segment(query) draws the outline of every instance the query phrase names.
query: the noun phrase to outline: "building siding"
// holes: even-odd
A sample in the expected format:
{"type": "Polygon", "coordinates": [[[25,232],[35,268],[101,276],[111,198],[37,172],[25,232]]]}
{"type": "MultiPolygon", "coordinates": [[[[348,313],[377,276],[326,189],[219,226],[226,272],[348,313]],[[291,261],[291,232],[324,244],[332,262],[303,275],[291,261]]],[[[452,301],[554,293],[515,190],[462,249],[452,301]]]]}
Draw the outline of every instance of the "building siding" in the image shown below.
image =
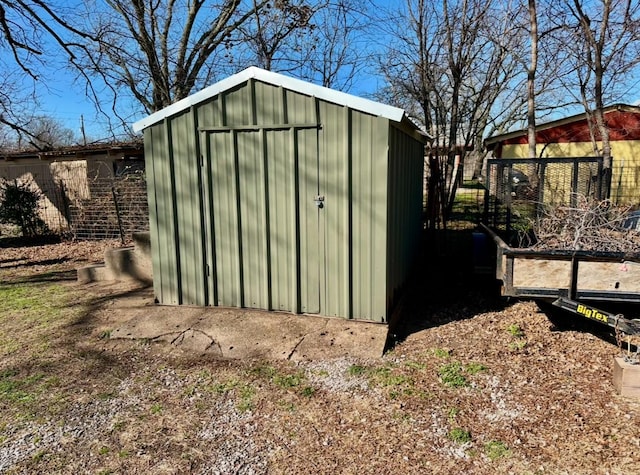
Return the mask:
{"type": "MultiPolygon", "coordinates": [[[[612,167],[611,180],[611,197],[618,205],[637,205],[640,200],[640,152],[640,140],[617,140],[611,142],[612,167]]],[[[564,142],[560,143],[537,144],[537,154],[542,153],[544,157],[582,157],[595,156],[591,142],[564,142]]],[[[504,144],[502,148],[501,158],[526,158],[528,154],[527,144],[504,144]]]]}

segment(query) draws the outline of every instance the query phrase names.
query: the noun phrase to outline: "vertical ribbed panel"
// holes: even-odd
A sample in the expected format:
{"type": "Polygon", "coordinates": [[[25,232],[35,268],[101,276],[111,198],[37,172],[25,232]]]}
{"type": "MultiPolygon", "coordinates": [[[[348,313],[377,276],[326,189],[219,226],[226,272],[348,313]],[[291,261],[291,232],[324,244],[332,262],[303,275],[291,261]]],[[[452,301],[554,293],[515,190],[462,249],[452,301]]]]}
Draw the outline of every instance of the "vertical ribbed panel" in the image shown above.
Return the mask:
{"type": "Polygon", "coordinates": [[[173,200],[172,171],[167,120],[145,130],[145,158],[147,162],[147,180],[150,215],[150,235],[153,251],[152,263],[154,278],[154,292],[157,300],[164,304],[179,304],[177,266],[175,248],[175,222],[173,210],[173,200]]]}
{"type": "Polygon", "coordinates": [[[269,267],[269,286],[271,301],[271,309],[285,311],[297,311],[296,282],[298,278],[296,250],[297,246],[296,205],[296,173],[292,147],[294,134],[291,130],[284,131],[265,131],[265,150],[267,173],[267,195],[269,267]]]}
{"type": "Polygon", "coordinates": [[[225,118],[223,125],[233,126],[238,125],[246,125],[255,124],[254,118],[255,108],[255,102],[251,95],[252,90],[251,81],[244,86],[229,91],[221,95],[222,101],[223,113],[225,118]]]}
{"type": "Polygon", "coordinates": [[[260,82],[254,82],[253,85],[255,93],[254,99],[256,115],[256,124],[260,125],[285,124],[285,109],[283,106],[283,90],[260,82]]]}
{"type": "Polygon", "coordinates": [[[227,132],[211,134],[209,148],[210,154],[211,179],[213,226],[214,249],[213,262],[215,272],[212,276],[216,283],[215,304],[223,306],[241,306],[241,283],[240,262],[238,204],[237,200],[238,196],[235,151],[235,133],[227,132]]]}
{"type": "Polygon", "coordinates": [[[352,182],[352,226],[353,306],[353,318],[381,321],[386,321],[386,259],[387,197],[388,121],[354,112],[352,116],[351,134],[353,163],[352,182]]]}
{"type": "Polygon", "coordinates": [[[321,310],[324,315],[349,317],[349,260],[350,252],[349,215],[349,170],[350,164],[349,109],[320,101],[319,109],[323,122],[320,159],[320,194],[325,197],[325,203],[319,214],[320,234],[320,244],[324,252],[324,259],[322,263],[324,271],[321,277],[321,310]]]}
{"type": "Polygon", "coordinates": [[[319,210],[315,203],[314,199],[318,192],[318,131],[314,129],[296,131],[296,139],[293,143],[295,154],[295,162],[297,170],[299,225],[299,231],[297,239],[299,240],[299,272],[296,285],[299,289],[300,299],[300,311],[304,313],[324,313],[320,298],[321,282],[325,275],[323,252],[321,245],[321,231],[319,227],[319,217],[323,210],[319,210]]]}
{"type": "Polygon", "coordinates": [[[239,232],[240,236],[240,262],[242,302],[242,306],[256,308],[269,309],[268,292],[267,218],[266,213],[267,200],[265,190],[265,172],[262,151],[261,133],[257,131],[237,132],[237,151],[236,155],[238,191],[237,199],[239,232]]]}
{"type": "Polygon", "coordinates": [[[422,221],[422,188],[424,169],[424,145],[396,128],[390,127],[389,176],[388,184],[389,194],[389,220],[387,230],[388,239],[387,260],[387,306],[391,306],[397,298],[396,294],[405,281],[414,263],[418,250],[422,221]]]}
{"type": "MultiPolygon", "coordinates": [[[[294,185],[297,198],[297,215],[293,215],[297,222],[297,233],[295,246],[290,249],[296,250],[297,268],[296,280],[294,285],[299,299],[298,306],[294,311],[313,314],[320,313],[325,314],[320,299],[322,283],[325,277],[323,241],[319,225],[319,219],[325,209],[319,210],[314,200],[319,193],[319,159],[320,148],[319,136],[324,134],[324,130],[310,129],[295,130],[289,146],[293,154],[294,185]]],[[[294,124],[320,124],[323,116],[318,117],[317,100],[285,89],[284,102],[287,122],[294,124]]]]}
{"type": "Polygon", "coordinates": [[[202,215],[201,202],[201,186],[199,176],[199,159],[194,128],[193,114],[184,114],[173,119],[171,123],[171,145],[173,165],[173,183],[175,187],[174,197],[175,201],[176,238],[179,294],[180,303],[192,305],[205,305],[205,269],[201,219],[202,215]]]}

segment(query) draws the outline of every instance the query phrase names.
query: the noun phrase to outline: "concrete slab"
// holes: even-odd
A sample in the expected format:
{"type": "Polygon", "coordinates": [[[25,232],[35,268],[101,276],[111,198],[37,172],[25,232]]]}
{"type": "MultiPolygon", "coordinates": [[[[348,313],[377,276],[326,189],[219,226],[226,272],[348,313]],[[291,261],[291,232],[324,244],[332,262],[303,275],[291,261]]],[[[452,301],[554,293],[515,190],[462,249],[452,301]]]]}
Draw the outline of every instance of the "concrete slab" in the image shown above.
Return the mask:
{"type": "Polygon", "coordinates": [[[305,360],[329,359],[342,357],[375,358],[382,356],[387,338],[388,326],[381,324],[293,314],[241,309],[206,308],[157,306],[153,305],[127,310],[134,317],[110,332],[110,339],[127,338],[166,342],[184,349],[229,358],[247,359],[252,358],[305,360]]]}

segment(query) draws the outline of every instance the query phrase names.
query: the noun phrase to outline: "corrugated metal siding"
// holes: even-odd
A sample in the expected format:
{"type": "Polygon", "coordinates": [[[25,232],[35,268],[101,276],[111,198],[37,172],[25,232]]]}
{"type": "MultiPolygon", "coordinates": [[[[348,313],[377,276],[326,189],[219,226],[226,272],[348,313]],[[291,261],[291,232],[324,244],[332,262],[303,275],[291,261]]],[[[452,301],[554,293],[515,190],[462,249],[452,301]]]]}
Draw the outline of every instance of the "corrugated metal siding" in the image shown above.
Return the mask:
{"type": "Polygon", "coordinates": [[[147,161],[148,194],[150,214],[150,230],[153,248],[154,289],[157,298],[161,303],[172,304],[206,305],[205,268],[203,246],[203,233],[199,158],[193,116],[187,113],[145,130],[145,154],[147,161]]]}
{"type": "Polygon", "coordinates": [[[419,246],[422,223],[422,201],[424,165],[424,145],[395,127],[391,127],[389,145],[388,214],[389,218],[387,229],[388,242],[387,257],[387,307],[391,306],[397,297],[397,292],[404,283],[412,268],[419,246]]]}
{"type": "Polygon", "coordinates": [[[269,258],[268,276],[271,305],[272,310],[297,311],[298,306],[296,289],[297,271],[297,239],[296,214],[297,210],[296,201],[296,178],[295,161],[290,153],[281,153],[285,151],[292,152],[294,136],[293,131],[265,131],[266,140],[265,157],[268,157],[267,172],[267,222],[269,258]]]}
{"type": "Polygon", "coordinates": [[[386,306],[385,295],[386,277],[387,201],[388,121],[358,113],[353,113],[350,133],[352,144],[352,189],[351,198],[353,230],[352,244],[353,292],[353,318],[381,321],[386,321],[386,306]]]}
{"type": "Polygon", "coordinates": [[[314,108],[307,106],[313,99],[259,83],[250,84],[245,88],[235,90],[199,107],[197,112],[204,139],[206,207],[205,227],[210,237],[206,239],[208,258],[212,272],[209,284],[210,304],[317,313],[319,309],[317,246],[318,212],[313,200],[317,192],[317,168],[318,140],[317,119],[314,108]],[[256,91],[255,102],[247,92],[252,89],[256,91]],[[287,121],[297,127],[286,127],[287,121]]]}
{"type": "MultiPolygon", "coordinates": [[[[190,305],[206,305],[204,274],[205,275],[203,244],[200,167],[199,153],[197,148],[194,118],[193,114],[186,113],[175,118],[171,121],[169,130],[170,134],[169,155],[172,166],[172,180],[171,184],[174,191],[173,203],[174,207],[176,259],[177,274],[176,278],[180,303],[190,305]]],[[[166,208],[171,208],[168,202],[166,208]]]]}
{"type": "MultiPolygon", "coordinates": [[[[387,222],[397,200],[390,204],[389,169],[389,121],[256,81],[250,81],[244,86],[229,90],[183,114],[145,130],[145,151],[150,158],[148,166],[156,295],[161,303],[252,307],[386,322],[388,266],[396,266],[396,259],[387,261],[387,248],[400,252],[387,235],[390,230],[399,236],[403,233],[387,222]],[[317,195],[325,196],[320,210],[314,200],[317,195]]],[[[399,162],[400,189],[411,180],[401,173],[414,173],[413,161],[399,162]]],[[[422,172],[416,180],[420,192],[422,172]]],[[[398,276],[405,270],[399,265],[398,276]]]]}
{"type": "Polygon", "coordinates": [[[146,129],[144,133],[145,152],[148,189],[148,196],[150,216],[150,235],[152,246],[152,261],[154,280],[154,292],[157,300],[164,304],[178,304],[179,302],[175,248],[175,219],[172,202],[174,196],[171,176],[172,172],[169,149],[168,138],[165,122],[146,129]]]}
{"type": "Polygon", "coordinates": [[[314,199],[318,192],[319,175],[318,158],[319,143],[317,130],[298,130],[295,148],[295,167],[297,174],[295,178],[298,188],[298,212],[297,216],[299,220],[298,234],[294,239],[299,240],[299,248],[298,252],[299,264],[296,286],[299,290],[300,300],[299,311],[306,313],[320,313],[325,314],[322,305],[321,296],[322,282],[324,278],[324,249],[322,244],[323,240],[321,234],[320,219],[323,210],[319,210],[315,204],[314,199]]]}
{"type": "Polygon", "coordinates": [[[350,275],[349,271],[350,249],[350,205],[349,201],[350,183],[350,172],[349,109],[320,101],[319,108],[323,126],[321,133],[319,194],[325,197],[324,206],[319,215],[319,245],[323,252],[320,268],[320,308],[323,315],[350,317],[350,275]]]}

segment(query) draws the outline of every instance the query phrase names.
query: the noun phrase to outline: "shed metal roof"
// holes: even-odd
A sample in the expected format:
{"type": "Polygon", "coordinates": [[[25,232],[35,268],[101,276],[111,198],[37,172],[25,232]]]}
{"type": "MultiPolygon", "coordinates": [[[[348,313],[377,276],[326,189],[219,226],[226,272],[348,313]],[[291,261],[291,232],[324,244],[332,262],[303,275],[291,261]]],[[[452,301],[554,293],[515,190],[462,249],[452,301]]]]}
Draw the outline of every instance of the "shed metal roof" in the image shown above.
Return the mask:
{"type": "Polygon", "coordinates": [[[380,116],[399,123],[403,122],[409,124],[423,135],[427,135],[422,131],[405,115],[405,111],[401,109],[314,84],[305,81],[255,67],[250,67],[238,73],[216,83],[138,121],[133,124],[134,131],[138,132],[167,118],[183,111],[220,93],[233,88],[251,79],[257,80],[310,96],[376,116],[380,116]]]}

